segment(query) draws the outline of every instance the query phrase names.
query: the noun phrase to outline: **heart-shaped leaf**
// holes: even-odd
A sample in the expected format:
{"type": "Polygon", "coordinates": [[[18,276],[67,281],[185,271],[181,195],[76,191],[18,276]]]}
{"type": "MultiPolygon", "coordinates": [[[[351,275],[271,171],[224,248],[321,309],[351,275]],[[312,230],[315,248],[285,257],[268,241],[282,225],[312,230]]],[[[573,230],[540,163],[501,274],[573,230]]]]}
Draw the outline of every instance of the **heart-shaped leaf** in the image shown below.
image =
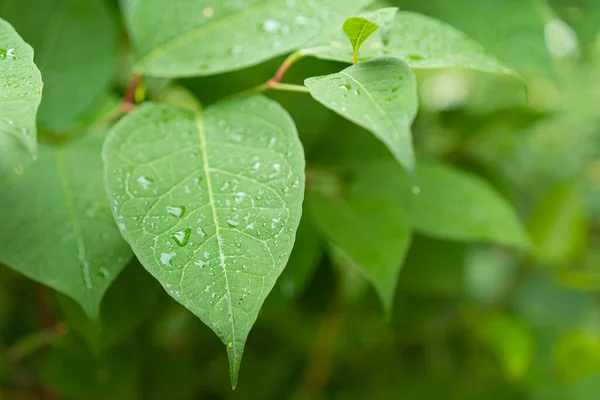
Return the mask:
{"type": "Polygon", "coordinates": [[[0,84],[3,88],[0,97],[0,159],[5,160],[0,163],[0,168],[13,164],[12,154],[19,153],[19,147],[24,147],[35,157],[37,153],[36,130],[36,113],[41,100],[42,84],[41,75],[33,61],[33,50],[19,35],[9,23],[0,18],[0,84]]]}
{"type": "MultiPolygon", "coordinates": [[[[412,68],[464,68],[499,74],[513,75],[517,76],[516,72],[505,66],[494,57],[490,55],[478,44],[463,33],[449,25],[435,19],[419,14],[408,12],[399,12],[396,16],[395,22],[389,34],[389,43],[385,45],[383,38],[371,37],[364,43],[359,61],[384,56],[401,58],[412,68]]],[[[322,59],[353,63],[353,48],[347,44],[341,29],[333,27],[329,32],[325,33],[314,39],[310,46],[300,52],[322,59]]],[[[362,14],[367,19],[378,21],[376,12],[362,14]]]]}
{"type": "Polygon", "coordinates": [[[356,64],[358,56],[358,51],[367,38],[378,29],[378,25],[368,19],[361,17],[352,17],[345,21],[342,28],[351,43],[353,50],[353,63],[356,64]]]}
{"type": "Polygon", "coordinates": [[[192,2],[188,0],[146,0],[133,2],[126,9],[126,15],[138,54],[137,71],[148,75],[166,77],[209,75],[244,68],[299,48],[310,38],[319,34],[330,25],[339,26],[345,18],[359,11],[371,0],[249,0],[245,1],[231,0],[199,0],[192,2]],[[168,28],[162,28],[166,25],[164,16],[168,16],[168,28]]]}
{"type": "Polygon", "coordinates": [[[107,139],[104,150],[106,186],[122,236],[129,242],[141,263],[163,286],[168,293],[196,315],[217,334],[227,348],[232,384],[235,388],[245,341],[263,302],[287,263],[301,215],[304,183],[304,164],[303,151],[293,121],[278,104],[261,96],[254,96],[235,101],[219,103],[200,113],[195,113],[163,104],[145,104],[117,124],[107,139]]]}
{"type": "Polygon", "coordinates": [[[370,60],[350,67],[338,73],[320,77],[309,78],[304,82],[315,99],[342,116],[370,131],[388,147],[395,157],[406,169],[410,174],[414,174],[414,156],[411,133],[411,126],[417,112],[418,102],[415,76],[409,68],[401,59],[384,57],[370,60]]]}
{"type": "Polygon", "coordinates": [[[80,304],[88,317],[95,319],[98,315],[100,302],[106,290],[132,256],[131,250],[120,234],[112,216],[103,185],[101,151],[104,135],[101,131],[63,146],[40,144],[38,160],[15,173],[7,174],[0,178],[2,193],[0,197],[0,261],[15,270],[72,298],[80,304]]]}

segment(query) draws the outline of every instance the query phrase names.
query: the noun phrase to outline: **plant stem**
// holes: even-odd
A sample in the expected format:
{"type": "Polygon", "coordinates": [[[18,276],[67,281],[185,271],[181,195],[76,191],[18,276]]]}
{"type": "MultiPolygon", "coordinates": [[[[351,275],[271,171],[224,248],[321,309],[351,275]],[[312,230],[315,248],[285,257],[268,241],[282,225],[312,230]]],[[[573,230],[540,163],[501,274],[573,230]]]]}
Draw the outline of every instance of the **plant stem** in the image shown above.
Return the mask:
{"type": "Polygon", "coordinates": [[[226,97],[225,99],[230,99],[237,98],[264,92],[271,89],[276,90],[298,92],[309,92],[309,89],[301,85],[285,84],[281,82],[287,72],[291,67],[291,66],[304,57],[304,55],[300,53],[294,53],[289,56],[280,66],[272,78],[261,84],[252,88],[242,91],[226,97]]]}
{"type": "Polygon", "coordinates": [[[342,305],[342,301],[341,284],[338,285],[331,298],[314,342],[307,364],[304,376],[300,385],[296,399],[313,398],[319,398],[329,381],[332,373],[332,369],[338,342],[342,332],[344,323],[344,311],[342,305]]]}
{"type": "Polygon", "coordinates": [[[304,57],[304,55],[300,53],[294,53],[289,56],[280,66],[273,77],[268,81],[267,80],[267,85],[274,85],[280,83],[291,66],[304,57]]]}
{"type": "Polygon", "coordinates": [[[301,85],[289,84],[282,83],[278,83],[268,87],[271,89],[281,91],[299,92],[306,93],[310,93],[310,89],[305,86],[301,85]]]}
{"type": "Polygon", "coordinates": [[[121,109],[127,113],[133,111],[135,108],[135,97],[136,91],[141,81],[142,77],[141,75],[134,73],[131,78],[129,83],[124,97],[121,104],[121,109]]]}

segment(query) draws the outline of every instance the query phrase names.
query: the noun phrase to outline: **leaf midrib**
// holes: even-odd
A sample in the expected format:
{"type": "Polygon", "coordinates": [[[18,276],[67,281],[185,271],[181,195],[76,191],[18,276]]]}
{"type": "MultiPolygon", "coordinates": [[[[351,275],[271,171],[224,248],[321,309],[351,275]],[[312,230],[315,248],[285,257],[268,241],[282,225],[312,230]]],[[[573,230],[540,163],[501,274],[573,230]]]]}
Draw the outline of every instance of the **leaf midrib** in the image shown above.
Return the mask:
{"type": "Polygon", "coordinates": [[[84,240],[80,222],[76,211],[71,187],[68,176],[66,163],[63,149],[58,149],[54,151],[57,165],[57,169],[62,191],[72,228],[74,232],[79,256],[83,266],[83,279],[87,289],[85,293],[89,293],[93,286],[90,274],[90,266],[87,260],[84,240]]]}
{"type": "Polygon", "coordinates": [[[205,173],[210,206],[212,211],[215,228],[215,235],[217,239],[219,249],[220,261],[220,265],[223,270],[227,295],[227,300],[231,326],[233,344],[232,349],[234,361],[237,360],[236,351],[237,346],[236,341],[235,326],[233,317],[230,287],[227,272],[225,266],[225,256],[223,250],[222,241],[217,213],[215,205],[210,173],[210,168],[204,126],[201,114],[199,112],[194,115],[200,142],[200,147],[202,154],[203,166],[205,173]]]}

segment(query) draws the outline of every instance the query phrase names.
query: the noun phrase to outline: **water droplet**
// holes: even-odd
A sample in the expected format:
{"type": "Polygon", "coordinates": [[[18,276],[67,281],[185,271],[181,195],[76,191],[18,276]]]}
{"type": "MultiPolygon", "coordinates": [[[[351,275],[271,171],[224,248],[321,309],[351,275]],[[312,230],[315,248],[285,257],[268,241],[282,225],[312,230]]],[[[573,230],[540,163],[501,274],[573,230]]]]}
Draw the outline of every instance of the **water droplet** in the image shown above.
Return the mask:
{"type": "Polygon", "coordinates": [[[189,239],[191,232],[191,228],[186,228],[186,229],[174,233],[171,237],[175,242],[175,243],[181,247],[185,246],[187,243],[189,239]]]}
{"type": "Polygon", "coordinates": [[[200,227],[198,227],[196,231],[197,234],[202,238],[204,238],[206,236],[206,232],[200,227]]]}
{"type": "Polygon", "coordinates": [[[175,217],[179,218],[183,216],[185,212],[185,206],[167,206],[167,213],[175,217]]]}
{"type": "Polygon", "coordinates": [[[101,267],[98,272],[98,276],[106,280],[107,279],[110,277],[110,273],[107,268],[101,267]]]}
{"type": "Polygon", "coordinates": [[[226,223],[232,227],[237,227],[239,224],[239,222],[232,219],[229,219],[225,222],[228,222],[226,223]]]}
{"type": "Polygon", "coordinates": [[[278,21],[273,19],[267,19],[263,24],[263,29],[265,32],[272,33],[276,32],[280,29],[281,25],[282,24],[278,21]]]}
{"type": "Polygon", "coordinates": [[[150,178],[145,176],[141,176],[136,179],[136,182],[141,185],[143,190],[147,190],[149,186],[153,183],[153,180],[150,178]]]}
{"type": "Polygon", "coordinates": [[[345,91],[348,91],[352,89],[351,85],[347,84],[342,84],[344,85],[339,86],[339,88],[345,91]]]}
{"type": "Polygon", "coordinates": [[[171,263],[172,258],[175,257],[176,253],[174,252],[170,252],[172,253],[161,253],[160,258],[161,263],[169,267],[173,267],[173,265],[171,263]]]}

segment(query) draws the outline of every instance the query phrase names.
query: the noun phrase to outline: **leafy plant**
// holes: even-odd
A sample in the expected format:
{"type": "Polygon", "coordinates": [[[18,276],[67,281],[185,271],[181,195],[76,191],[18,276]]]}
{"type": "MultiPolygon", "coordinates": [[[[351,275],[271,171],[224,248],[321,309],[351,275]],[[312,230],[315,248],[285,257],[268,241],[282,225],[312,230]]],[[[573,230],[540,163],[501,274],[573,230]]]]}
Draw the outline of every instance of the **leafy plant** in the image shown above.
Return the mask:
{"type": "MultiPolygon", "coordinates": [[[[220,391],[221,381],[201,389],[189,370],[211,374],[207,359],[224,369],[221,352],[213,354],[205,329],[194,324],[194,316],[215,333],[227,352],[231,386],[236,389],[243,353],[249,374],[272,374],[274,384],[243,389],[249,398],[272,397],[297,367],[297,359],[311,354],[298,396],[322,396],[336,342],[347,348],[342,364],[353,365],[353,338],[337,339],[343,319],[361,315],[354,334],[368,348],[394,342],[382,332],[414,325],[416,340],[439,340],[430,331],[451,331],[444,319],[454,319],[499,361],[501,377],[517,382],[529,376],[539,328],[548,316],[533,308],[514,306],[532,317],[518,318],[501,301],[515,291],[515,305],[527,298],[553,298],[553,290],[574,304],[588,304],[572,286],[598,287],[593,270],[598,253],[587,250],[588,233],[596,216],[585,201],[598,193],[582,190],[581,173],[598,155],[573,139],[572,148],[582,152],[577,166],[538,183],[547,147],[541,134],[545,127],[596,126],[597,112],[569,105],[578,88],[551,102],[547,64],[539,62],[533,74],[501,46],[492,46],[494,56],[474,40],[487,37],[477,24],[454,27],[441,20],[456,21],[455,12],[417,4],[408,7],[425,12],[372,5],[363,0],[197,0],[74,1],[70,0],[0,1],[0,263],[43,286],[19,283],[29,290],[36,286],[42,331],[24,337],[21,326],[0,337],[0,386],[23,387],[18,363],[47,344],[51,352],[40,356],[42,385],[71,398],[196,398],[194,394],[220,391]],[[414,322],[405,317],[406,300],[421,296],[468,298],[469,302],[423,323],[428,306],[420,301],[414,322]],[[322,302],[330,301],[311,353],[306,343],[322,302]],[[516,265],[550,265],[552,272],[532,272],[517,279],[516,265]],[[273,355],[273,370],[261,370],[262,351],[273,355]],[[168,356],[181,347],[192,352],[192,358],[168,356]],[[382,313],[369,302],[371,289],[381,303],[382,313]],[[526,143],[512,132],[531,131],[526,143]],[[292,305],[305,293],[306,309],[292,305]],[[262,317],[265,322],[253,336],[249,332],[262,317]],[[272,353],[268,337],[285,352],[272,353]],[[140,389],[140,378],[155,385],[140,389]],[[568,268],[579,261],[584,270],[568,268]],[[51,298],[44,285],[57,291],[51,298]]],[[[547,3],[526,8],[546,23],[545,45],[572,88],[583,70],[588,82],[595,82],[597,61],[592,46],[583,67],[573,61],[576,36],[547,3]]],[[[17,296],[8,282],[27,282],[0,268],[0,287],[11,301],[0,314],[13,318],[17,296]]],[[[570,333],[555,354],[563,363],[579,345],[591,347],[594,339],[570,333]]],[[[566,381],[600,371],[598,356],[579,372],[565,373],[566,381]]],[[[381,392],[369,392],[369,398],[395,398],[396,383],[381,392]]],[[[597,143],[597,129],[587,129],[584,143],[597,143]]],[[[498,12],[514,12],[512,2],[498,1],[498,12]]],[[[588,98],[600,99],[596,85],[588,98]]],[[[557,132],[554,144],[565,141],[557,132]]]]}

